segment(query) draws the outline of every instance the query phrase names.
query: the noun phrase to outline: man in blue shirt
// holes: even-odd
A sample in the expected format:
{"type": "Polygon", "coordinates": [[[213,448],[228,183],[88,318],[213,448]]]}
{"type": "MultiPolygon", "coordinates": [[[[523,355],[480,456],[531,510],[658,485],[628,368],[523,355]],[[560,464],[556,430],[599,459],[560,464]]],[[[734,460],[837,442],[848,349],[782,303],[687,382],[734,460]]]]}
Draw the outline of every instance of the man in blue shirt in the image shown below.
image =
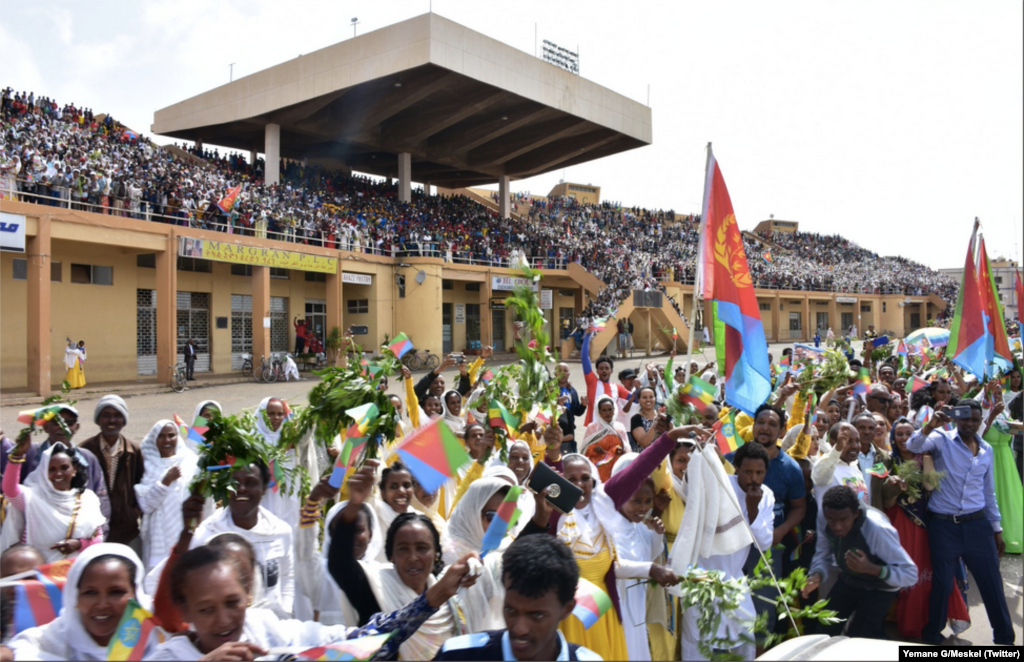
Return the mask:
{"type": "Polygon", "coordinates": [[[932,564],[932,583],[929,604],[929,621],[921,634],[926,643],[940,644],[947,616],[948,596],[953,587],[955,565],[961,557],[973,576],[981,594],[993,632],[994,644],[1014,645],[1014,634],[1003,588],[998,559],[1004,549],[1000,514],[995,495],[993,449],[978,434],[983,418],[981,404],[975,400],[960,400],[961,405],[970,407],[970,417],[956,419],[956,429],[948,432],[942,428],[952,421],[948,407],[938,411],[907,443],[907,448],[913,453],[931,453],[937,470],[946,473],[939,488],[930,495],[928,533],[932,564]]]}
{"type": "Polygon", "coordinates": [[[454,661],[469,660],[516,660],[596,661],[602,659],[595,652],[567,641],[557,627],[564,619],[571,618],[576,605],[575,594],[579,578],[578,566],[570,548],[556,537],[545,535],[527,535],[519,538],[508,547],[502,557],[502,579],[505,589],[503,612],[507,629],[481,632],[450,638],[433,659],[454,661]]]}

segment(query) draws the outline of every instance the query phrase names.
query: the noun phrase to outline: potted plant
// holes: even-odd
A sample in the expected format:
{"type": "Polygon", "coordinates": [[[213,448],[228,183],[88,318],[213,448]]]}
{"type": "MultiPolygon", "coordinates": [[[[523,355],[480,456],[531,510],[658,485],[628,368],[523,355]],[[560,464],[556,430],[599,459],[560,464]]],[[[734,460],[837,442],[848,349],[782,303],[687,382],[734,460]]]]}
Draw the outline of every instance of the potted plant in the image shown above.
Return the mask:
{"type": "Polygon", "coordinates": [[[345,339],[339,326],[333,326],[330,330],[325,339],[324,345],[326,350],[329,365],[336,366],[340,351],[344,345],[345,339]]]}

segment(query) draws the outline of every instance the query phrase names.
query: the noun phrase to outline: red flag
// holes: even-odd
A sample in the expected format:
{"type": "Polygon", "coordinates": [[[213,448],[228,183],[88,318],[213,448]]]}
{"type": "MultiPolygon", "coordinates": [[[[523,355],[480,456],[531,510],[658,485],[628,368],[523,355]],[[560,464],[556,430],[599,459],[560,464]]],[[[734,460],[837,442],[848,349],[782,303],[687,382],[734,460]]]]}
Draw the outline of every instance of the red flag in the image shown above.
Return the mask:
{"type": "Polygon", "coordinates": [[[225,213],[230,213],[234,206],[242,189],[242,185],[238,185],[227,190],[225,197],[220,200],[216,205],[225,213]]]}
{"type": "MultiPolygon", "coordinates": [[[[1005,325],[996,287],[992,276],[984,238],[979,238],[978,268],[978,276],[979,292],[983,306],[982,310],[989,334],[992,338],[992,349],[995,356],[1003,358],[1008,364],[1012,364],[1013,356],[1010,349],[1005,329],[1005,325]]],[[[993,357],[988,357],[991,362],[993,357]]]]}

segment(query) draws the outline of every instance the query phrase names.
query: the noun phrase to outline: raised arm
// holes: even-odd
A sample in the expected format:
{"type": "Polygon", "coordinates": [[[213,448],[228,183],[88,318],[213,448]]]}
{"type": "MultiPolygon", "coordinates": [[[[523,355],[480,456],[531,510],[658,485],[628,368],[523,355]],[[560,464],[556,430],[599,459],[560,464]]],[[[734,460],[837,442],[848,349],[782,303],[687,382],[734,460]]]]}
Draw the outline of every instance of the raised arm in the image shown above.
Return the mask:
{"type": "Polygon", "coordinates": [[[581,348],[581,359],[584,375],[589,375],[593,371],[590,358],[589,356],[591,339],[593,334],[589,331],[584,334],[583,342],[581,348]]]}

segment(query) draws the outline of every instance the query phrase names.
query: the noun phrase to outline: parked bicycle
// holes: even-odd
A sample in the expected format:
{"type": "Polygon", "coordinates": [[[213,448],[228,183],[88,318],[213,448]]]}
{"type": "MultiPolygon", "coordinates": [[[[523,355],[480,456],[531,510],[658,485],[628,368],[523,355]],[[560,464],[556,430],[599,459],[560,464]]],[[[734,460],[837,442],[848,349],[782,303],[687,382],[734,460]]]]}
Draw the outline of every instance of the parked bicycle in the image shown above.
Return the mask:
{"type": "Polygon", "coordinates": [[[170,385],[175,392],[180,393],[188,388],[187,383],[185,366],[181,363],[179,363],[175,366],[170,366],[171,376],[170,385]]]}
{"type": "Polygon", "coordinates": [[[402,363],[411,370],[415,371],[425,367],[430,370],[434,370],[440,366],[440,358],[428,350],[424,349],[408,353],[402,359],[402,363]]]}
{"type": "Polygon", "coordinates": [[[255,381],[259,381],[254,374],[254,368],[252,358],[249,353],[242,354],[243,362],[241,367],[241,371],[244,376],[253,378],[255,381]]]}

